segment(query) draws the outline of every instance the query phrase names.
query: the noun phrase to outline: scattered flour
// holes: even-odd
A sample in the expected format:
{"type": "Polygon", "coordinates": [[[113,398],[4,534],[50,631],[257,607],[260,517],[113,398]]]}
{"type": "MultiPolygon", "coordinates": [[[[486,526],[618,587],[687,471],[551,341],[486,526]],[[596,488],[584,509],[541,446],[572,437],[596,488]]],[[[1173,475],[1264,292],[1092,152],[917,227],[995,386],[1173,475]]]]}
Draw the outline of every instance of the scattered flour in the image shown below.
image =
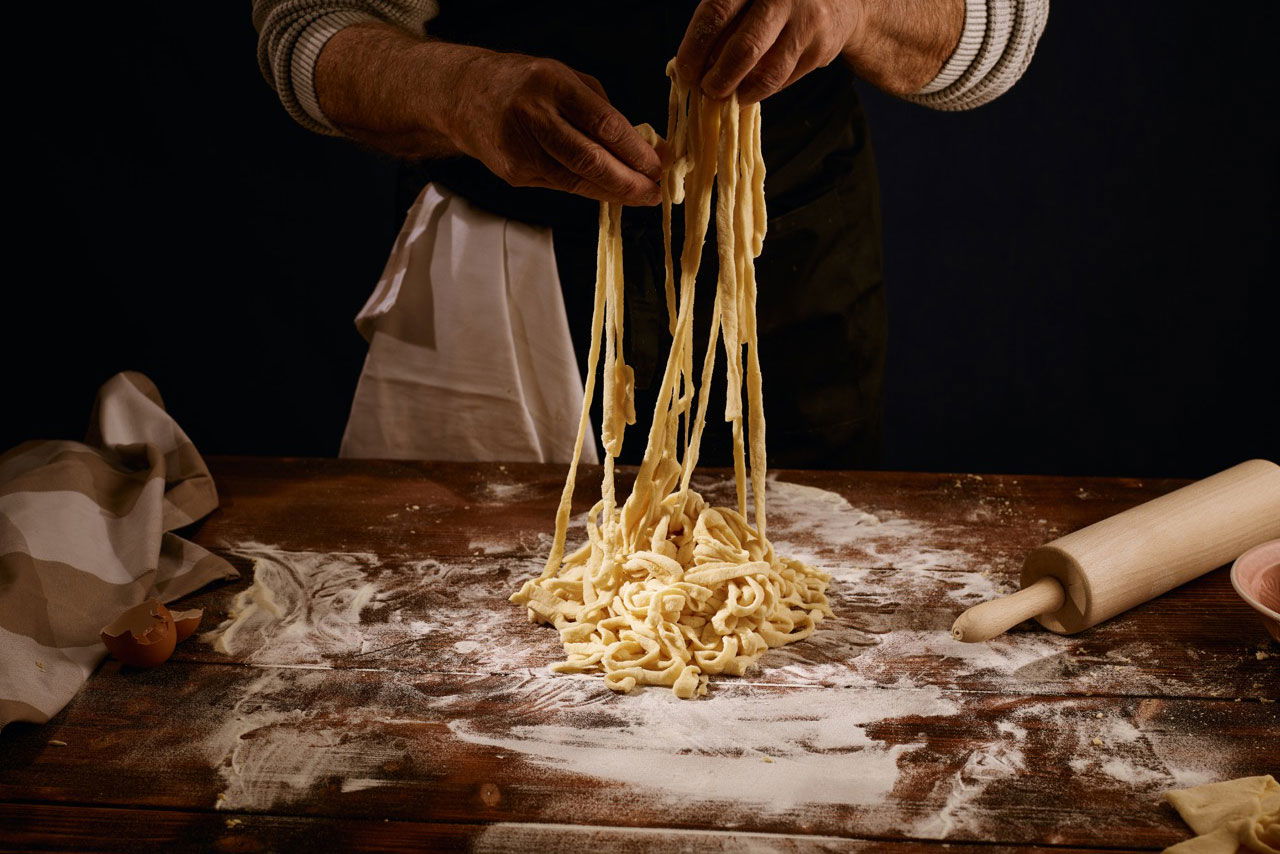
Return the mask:
{"type": "MultiPolygon", "coordinates": [[[[1194,786],[1233,776],[1223,762],[1229,751],[1219,738],[1191,735],[1162,723],[1144,729],[1109,702],[1105,711],[1095,711],[1098,701],[1078,699],[1052,701],[1026,701],[1006,710],[987,739],[974,748],[960,770],[937,784],[932,793],[945,801],[940,812],[917,823],[911,833],[926,838],[982,838],[990,820],[991,811],[982,809],[982,799],[992,786],[1019,789],[1035,783],[1029,776],[1028,749],[1034,747],[1040,756],[1070,756],[1061,779],[1049,783],[1058,795],[1072,786],[1075,792],[1098,797],[1107,791],[1122,793],[1126,799],[1155,804],[1165,790],[1194,786]]],[[[1132,717],[1141,718],[1144,714],[1141,700],[1132,717]]],[[[1157,811],[1151,810],[1147,821],[1158,822],[1157,811]]]]}
{"type": "MultiPolygon", "coordinates": [[[[924,523],[884,511],[873,513],[855,507],[845,498],[837,493],[806,485],[778,480],[772,474],[766,487],[769,512],[769,536],[779,553],[829,570],[833,557],[851,566],[908,569],[963,568],[972,561],[960,552],[917,545],[904,549],[921,539],[930,527],[924,523]]],[[[718,480],[703,484],[704,494],[710,500],[733,502],[730,482],[718,480]]]]}
{"type": "Polygon", "coordinates": [[[483,491],[486,498],[497,503],[509,503],[530,498],[538,494],[536,487],[527,482],[503,482],[489,481],[483,485],[483,491]]]}
{"type": "Polygon", "coordinates": [[[545,554],[549,551],[552,541],[552,535],[544,531],[533,534],[524,533],[515,538],[488,535],[470,539],[468,549],[471,553],[481,555],[545,554]]]}
{"type": "Polygon", "coordinates": [[[224,810],[265,811],[285,805],[313,802],[321,789],[347,794],[393,785],[404,778],[407,766],[418,761],[428,770],[439,766],[438,747],[420,741],[428,722],[439,721],[439,707],[416,688],[413,677],[395,672],[357,672],[361,679],[340,678],[328,668],[312,669],[263,666],[252,680],[239,678],[230,692],[230,709],[210,709],[208,733],[199,747],[223,780],[223,788],[214,805],[224,810]]]}
{"type": "Polygon", "coordinates": [[[231,711],[205,740],[204,749],[225,783],[216,803],[221,810],[260,810],[304,801],[315,786],[329,779],[342,780],[343,792],[365,788],[389,753],[385,739],[359,735],[359,729],[338,718],[328,720],[314,709],[304,707],[294,699],[300,694],[322,687],[324,671],[281,671],[269,668],[250,683],[243,686],[231,711]]]}
{"type": "MultiPolygon", "coordinates": [[[[1145,650],[1135,646],[1096,653],[1081,668],[1075,640],[1040,631],[1014,632],[986,644],[959,644],[949,634],[950,621],[959,610],[1012,589],[968,550],[964,530],[944,530],[881,510],[862,511],[836,493],[773,479],[769,485],[771,535],[780,552],[828,569],[835,617],[805,642],[769,652],[758,672],[713,682],[711,697],[694,702],[676,700],[666,691],[644,691],[618,698],[592,677],[550,676],[543,668],[561,655],[554,633],[528,623],[506,596],[541,566],[546,533],[470,543],[487,557],[389,562],[364,553],[324,555],[244,542],[228,551],[254,560],[254,585],[236,596],[230,619],[203,637],[243,661],[277,665],[236,688],[232,712],[211,729],[203,748],[224,779],[223,808],[259,810],[302,801],[319,785],[349,794],[387,784],[408,761],[436,768],[476,746],[550,780],[569,774],[599,780],[626,802],[636,798],[672,812],[700,803],[736,804],[724,826],[745,822],[755,813],[861,809],[867,825],[933,839],[983,838],[994,792],[1012,789],[1027,798],[1052,797],[1056,786],[1148,792],[1222,778],[1220,746],[1169,731],[1156,704],[1117,711],[1116,702],[1031,696],[1125,684],[1145,650]],[[370,671],[358,703],[328,696],[330,673],[291,667],[336,664],[370,671]],[[1062,769],[1045,769],[1044,756],[1071,756],[1062,769]],[[926,733],[962,733],[932,744],[926,733]],[[419,660],[431,679],[412,674],[419,660]]],[[[563,797],[549,799],[545,820],[577,819],[563,797]]],[[[730,498],[732,485],[722,481],[697,485],[712,500],[730,498]]],[[[495,501],[516,500],[516,491],[497,484],[489,490],[495,501]]],[[[493,851],[525,825],[512,825],[491,839],[493,851]]],[[[762,850],[774,850],[767,835],[741,834],[762,850]]]]}
{"type": "Polygon", "coordinates": [[[361,611],[375,599],[376,590],[365,571],[378,563],[378,556],[366,553],[339,553],[291,552],[256,543],[245,543],[227,550],[232,554],[253,560],[253,583],[235,597],[226,621],[200,637],[221,652],[256,663],[309,663],[322,661],[325,655],[341,654],[359,648],[362,638],[359,623],[361,611]]]}
{"type": "Polygon", "coordinates": [[[913,834],[926,838],[946,839],[960,827],[968,831],[972,818],[986,819],[975,809],[976,803],[992,783],[1013,779],[1024,773],[1026,761],[1021,747],[1027,733],[1024,729],[1014,726],[1000,726],[999,736],[970,753],[961,769],[939,787],[945,794],[945,801],[937,814],[926,819],[914,829],[913,834]]]}

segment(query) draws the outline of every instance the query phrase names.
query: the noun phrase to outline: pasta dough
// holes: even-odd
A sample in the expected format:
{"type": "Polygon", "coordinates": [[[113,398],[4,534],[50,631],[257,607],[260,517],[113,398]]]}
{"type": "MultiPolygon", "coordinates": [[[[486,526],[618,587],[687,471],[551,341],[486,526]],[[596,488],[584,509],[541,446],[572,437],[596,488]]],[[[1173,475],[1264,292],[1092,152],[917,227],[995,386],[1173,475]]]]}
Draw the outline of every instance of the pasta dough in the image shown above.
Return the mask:
{"type": "MultiPolygon", "coordinates": [[[[628,692],[638,685],[668,685],[681,699],[705,694],[708,674],[743,674],[768,649],[806,638],[830,611],[825,592],[830,576],[798,561],[777,556],[766,535],[765,480],[765,426],[756,322],[755,260],[762,248],[766,222],[759,105],[740,106],[735,98],[716,102],[680,83],[669,65],[672,80],[661,190],[666,263],[665,290],[672,341],[643,458],[630,496],[619,506],[615,488],[615,461],[622,449],[626,425],[635,423],[633,372],[624,359],[621,205],[601,204],[596,287],[586,383],[575,451],[556,516],[554,540],[544,571],[510,598],[527,606],[530,620],[558,628],[567,657],[554,671],[599,673],[613,691],[628,692]],[[718,341],[723,336],[727,383],[724,417],[732,425],[737,508],[711,507],[690,487],[704,429],[718,341]],[[566,557],[565,544],[575,478],[603,351],[601,441],[605,451],[601,498],[587,516],[588,541],[566,557]],[[695,376],[692,321],[698,271],[715,187],[718,272],[712,323],[699,377],[695,376]],[[671,246],[673,207],[683,204],[684,222],[678,293],[671,246]]],[[[659,142],[651,127],[640,126],[651,142],[659,142]]]]}
{"type": "Polygon", "coordinates": [[[1270,774],[1209,784],[1187,789],[1166,792],[1165,796],[1184,820],[1199,835],[1166,849],[1166,854],[1234,854],[1240,849],[1264,854],[1280,854],[1280,786],[1270,774]]]}

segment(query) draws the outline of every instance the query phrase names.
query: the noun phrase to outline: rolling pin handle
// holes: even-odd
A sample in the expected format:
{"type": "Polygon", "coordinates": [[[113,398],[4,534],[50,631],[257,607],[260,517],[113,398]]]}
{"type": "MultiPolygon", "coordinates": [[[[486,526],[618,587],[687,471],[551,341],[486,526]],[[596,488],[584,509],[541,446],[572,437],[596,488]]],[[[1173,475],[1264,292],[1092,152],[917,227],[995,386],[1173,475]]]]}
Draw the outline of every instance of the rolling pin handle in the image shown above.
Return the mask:
{"type": "Polygon", "coordinates": [[[1057,611],[1065,602],[1065,592],[1061,583],[1053,576],[1045,576],[1016,593],[971,607],[959,616],[953,625],[951,633],[956,640],[964,642],[981,642],[993,638],[1025,620],[1057,611]]]}

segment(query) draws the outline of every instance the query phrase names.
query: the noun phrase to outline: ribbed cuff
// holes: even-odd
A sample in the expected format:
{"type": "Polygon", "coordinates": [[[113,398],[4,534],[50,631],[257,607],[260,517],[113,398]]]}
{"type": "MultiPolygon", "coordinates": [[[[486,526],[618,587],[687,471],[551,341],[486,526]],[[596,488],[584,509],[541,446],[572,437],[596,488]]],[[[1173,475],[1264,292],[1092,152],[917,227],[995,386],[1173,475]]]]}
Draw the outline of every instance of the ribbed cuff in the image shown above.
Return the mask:
{"type": "Polygon", "coordinates": [[[321,51],[329,39],[342,29],[355,24],[380,21],[378,17],[367,13],[349,10],[328,12],[308,24],[298,36],[293,46],[290,59],[290,88],[295,102],[315,125],[314,129],[333,135],[342,135],[341,131],[326,117],[321,109],[315,87],[315,66],[321,51]]]}
{"type": "Polygon", "coordinates": [[[935,78],[919,90],[915,95],[924,95],[937,92],[953,84],[971,65],[981,49],[987,30],[987,15],[986,0],[965,0],[965,19],[962,33],[955,49],[935,78]]]}
{"type": "Polygon", "coordinates": [[[957,111],[972,109],[992,101],[1011,88],[1023,74],[1031,60],[1047,19],[1050,0],[982,0],[981,4],[966,4],[966,23],[961,45],[938,77],[918,93],[904,96],[906,100],[938,110],[957,111]],[[980,11],[981,15],[980,33],[973,32],[980,11]],[[942,78],[955,74],[949,82],[942,78]]]}

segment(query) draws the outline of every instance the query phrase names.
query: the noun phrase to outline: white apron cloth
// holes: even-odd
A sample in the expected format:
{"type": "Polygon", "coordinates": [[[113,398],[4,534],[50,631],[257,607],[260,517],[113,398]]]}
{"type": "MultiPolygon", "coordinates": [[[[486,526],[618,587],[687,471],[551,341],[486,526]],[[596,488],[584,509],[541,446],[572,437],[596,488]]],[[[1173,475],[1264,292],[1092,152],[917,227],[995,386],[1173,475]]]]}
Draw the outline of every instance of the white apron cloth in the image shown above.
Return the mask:
{"type": "MultiPolygon", "coordinates": [[[[355,322],[370,346],[353,401],[340,452],[342,457],[478,461],[568,462],[571,458],[582,402],[582,384],[569,333],[550,231],[486,213],[441,186],[427,185],[410,210],[379,282],[355,322]]],[[[594,442],[588,442],[582,460],[596,462],[594,442]]]]}

